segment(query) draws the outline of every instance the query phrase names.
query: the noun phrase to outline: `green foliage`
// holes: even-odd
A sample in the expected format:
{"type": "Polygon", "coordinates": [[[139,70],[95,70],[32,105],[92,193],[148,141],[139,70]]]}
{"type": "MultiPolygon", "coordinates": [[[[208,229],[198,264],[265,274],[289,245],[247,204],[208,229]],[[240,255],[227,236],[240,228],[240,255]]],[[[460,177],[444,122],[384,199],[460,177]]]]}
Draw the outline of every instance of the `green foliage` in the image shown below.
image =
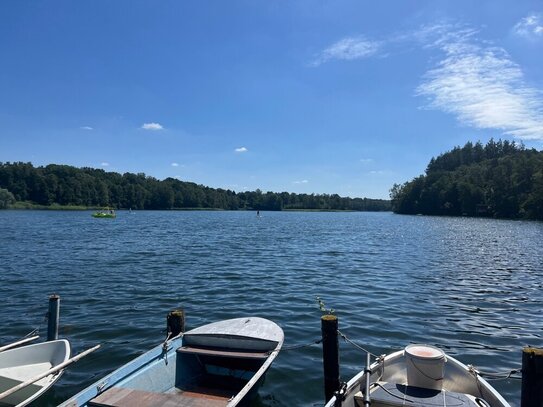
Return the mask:
{"type": "Polygon", "coordinates": [[[0,209],[5,209],[7,208],[14,203],[15,203],[15,199],[12,193],[10,192],[6,189],[0,188],[0,209]]]}
{"type": "Polygon", "coordinates": [[[324,314],[334,314],[335,310],[331,308],[329,309],[326,308],[324,303],[322,299],[321,298],[317,296],[316,298],[320,311],[324,314]]]}
{"type": "Polygon", "coordinates": [[[362,198],[347,198],[334,195],[297,194],[284,192],[280,193],[256,191],[237,193],[231,190],[215,189],[171,178],[161,181],[141,173],[137,174],[128,173],[122,174],[91,168],[77,168],[65,165],[50,164],[44,167],[33,167],[31,163],[0,163],[0,188],[5,188],[11,192],[17,202],[28,202],[28,208],[37,205],[41,207],[102,207],[144,209],[221,209],[272,210],[276,211],[294,209],[368,211],[390,211],[390,201],[362,198]]]}
{"type": "Polygon", "coordinates": [[[425,174],[401,185],[395,184],[390,191],[392,208],[395,213],[458,216],[485,216],[502,218],[543,220],[543,153],[508,141],[495,141],[491,139],[484,147],[481,143],[468,143],[463,147],[456,147],[451,151],[431,159],[425,174]]]}

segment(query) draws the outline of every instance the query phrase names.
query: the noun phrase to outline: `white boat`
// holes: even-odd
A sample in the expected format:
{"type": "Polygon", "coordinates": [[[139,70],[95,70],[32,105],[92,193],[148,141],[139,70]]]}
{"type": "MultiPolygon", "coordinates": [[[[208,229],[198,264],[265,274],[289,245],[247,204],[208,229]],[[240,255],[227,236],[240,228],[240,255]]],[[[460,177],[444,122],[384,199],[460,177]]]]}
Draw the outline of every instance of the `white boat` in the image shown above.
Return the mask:
{"type": "Polygon", "coordinates": [[[250,399],[256,392],[263,379],[266,372],[282,347],[284,336],[282,329],[271,321],[256,317],[246,317],[212,323],[189,331],[159,345],[88,387],[63,403],[61,407],[99,406],[132,407],[164,406],[187,407],[234,407],[250,399]]]}
{"type": "Polygon", "coordinates": [[[0,406],[15,406],[20,407],[25,406],[39,397],[60,378],[63,370],[47,373],[70,359],[70,346],[67,340],[56,340],[16,348],[0,352],[0,406]],[[28,384],[16,391],[12,392],[16,388],[26,383],[28,384]]]}
{"type": "Polygon", "coordinates": [[[483,379],[473,367],[467,366],[433,346],[425,345],[410,345],[403,350],[381,357],[367,369],[362,371],[349,381],[346,386],[341,390],[339,395],[329,400],[325,407],[360,407],[369,406],[371,401],[371,407],[395,407],[400,406],[423,407],[451,406],[458,407],[511,407],[508,403],[488,382],[483,379]]]}

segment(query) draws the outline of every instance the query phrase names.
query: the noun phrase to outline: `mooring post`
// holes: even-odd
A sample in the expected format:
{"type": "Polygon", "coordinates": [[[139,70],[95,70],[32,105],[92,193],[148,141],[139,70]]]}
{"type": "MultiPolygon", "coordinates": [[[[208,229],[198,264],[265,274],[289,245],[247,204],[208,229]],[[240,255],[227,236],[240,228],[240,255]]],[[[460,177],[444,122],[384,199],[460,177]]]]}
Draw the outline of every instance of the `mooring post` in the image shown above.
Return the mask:
{"type": "Polygon", "coordinates": [[[324,381],[325,399],[325,403],[329,401],[340,387],[339,356],[338,323],[337,315],[327,314],[321,317],[321,326],[323,350],[324,381]]]}
{"type": "Polygon", "coordinates": [[[47,341],[51,341],[59,339],[58,338],[59,321],[60,301],[60,296],[56,294],[53,294],[49,296],[48,320],[47,341]]]}
{"type": "Polygon", "coordinates": [[[528,347],[523,348],[522,361],[522,374],[521,397],[521,407],[538,407],[543,406],[543,349],[528,347]]]}
{"type": "Polygon", "coordinates": [[[170,336],[170,337],[174,337],[185,331],[185,311],[182,309],[177,309],[168,313],[167,318],[167,330],[170,336]]]}

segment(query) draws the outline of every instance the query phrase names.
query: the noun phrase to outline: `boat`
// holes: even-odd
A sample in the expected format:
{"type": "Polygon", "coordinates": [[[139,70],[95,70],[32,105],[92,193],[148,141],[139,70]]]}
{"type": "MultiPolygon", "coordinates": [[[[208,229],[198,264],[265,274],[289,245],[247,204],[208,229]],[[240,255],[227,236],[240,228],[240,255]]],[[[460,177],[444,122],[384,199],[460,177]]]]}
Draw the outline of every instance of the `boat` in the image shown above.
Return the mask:
{"type": "Polygon", "coordinates": [[[108,210],[104,211],[99,211],[92,214],[93,217],[96,218],[116,218],[116,213],[112,210],[108,210]]]}
{"type": "Polygon", "coordinates": [[[62,375],[63,369],[55,369],[70,359],[70,345],[68,341],[63,339],[18,347],[0,352],[0,406],[15,406],[20,407],[25,406],[35,400],[48,390],[62,375]]]}
{"type": "Polygon", "coordinates": [[[246,317],[214,322],[186,332],[168,340],[116,370],[104,378],[93,384],[63,403],[60,407],[101,407],[114,406],[118,407],[131,406],[145,407],[154,406],[191,407],[233,407],[246,403],[255,395],[264,378],[266,372],[282,347],[284,336],[282,329],[272,321],[256,317],[246,317]]]}
{"type": "Polygon", "coordinates": [[[428,345],[413,344],[400,351],[381,356],[372,365],[368,354],[366,366],[370,366],[353,377],[334,397],[329,400],[325,407],[362,407],[366,406],[377,407],[409,406],[414,407],[446,406],[465,407],[511,407],[506,400],[486,381],[481,377],[475,368],[465,365],[438,348],[428,345]]]}

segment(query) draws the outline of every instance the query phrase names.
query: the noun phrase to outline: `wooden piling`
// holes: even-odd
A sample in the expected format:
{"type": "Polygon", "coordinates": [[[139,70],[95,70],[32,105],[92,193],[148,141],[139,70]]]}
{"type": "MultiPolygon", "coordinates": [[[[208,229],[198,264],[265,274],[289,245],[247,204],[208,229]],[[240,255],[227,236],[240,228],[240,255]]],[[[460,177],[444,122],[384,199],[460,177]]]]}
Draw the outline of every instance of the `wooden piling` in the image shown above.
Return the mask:
{"type": "Polygon", "coordinates": [[[59,321],[60,301],[60,296],[56,294],[53,294],[49,296],[48,320],[47,341],[51,341],[59,339],[58,338],[59,321]]]}
{"type": "Polygon", "coordinates": [[[329,401],[340,387],[339,356],[338,323],[338,317],[329,313],[321,317],[321,327],[323,350],[324,383],[325,397],[325,403],[329,401]]]}
{"type": "Polygon", "coordinates": [[[523,348],[522,361],[522,374],[521,397],[521,407],[539,407],[543,406],[543,349],[528,347],[523,348]]]}
{"type": "Polygon", "coordinates": [[[167,318],[167,330],[170,336],[170,337],[174,337],[178,335],[183,332],[184,332],[185,328],[185,311],[182,309],[177,309],[168,313],[167,318]]]}

